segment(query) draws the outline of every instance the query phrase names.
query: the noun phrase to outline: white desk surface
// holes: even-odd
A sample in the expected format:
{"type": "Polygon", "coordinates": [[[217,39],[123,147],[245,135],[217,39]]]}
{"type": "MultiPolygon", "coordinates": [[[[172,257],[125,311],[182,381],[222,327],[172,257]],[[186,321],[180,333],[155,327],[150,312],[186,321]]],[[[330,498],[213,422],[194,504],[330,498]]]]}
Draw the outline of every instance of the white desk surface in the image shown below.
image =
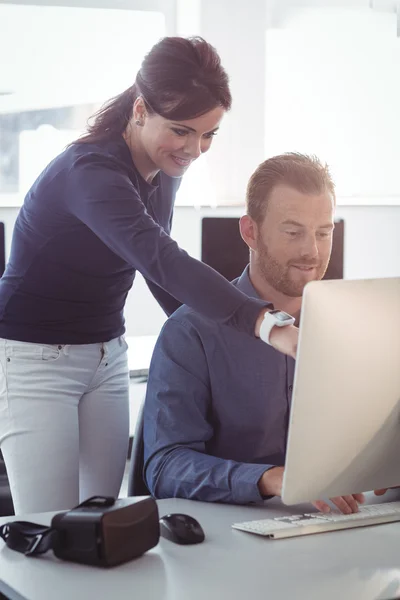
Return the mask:
{"type": "MultiPolygon", "coordinates": [[[[206,532],[206,541],[200,545],[180,546],[162,539],[157,547],[134,561],[112,569],[96,568],[59,561],[50,553],[41,557],[30,558],[8,549],[0,539],[0,590],[13,600],[126,600],[132,598],[140,600],[250,600],[264,598],[272,600],[387,600],[400,595],[400,523],[280,540],[270,540],[230,528],[233,522],[262,518],[310,510],[309,506],[285,507],[277,500],[270,501],[269,508],[220,505],[176,499],[158,501],[160,515],[170,512],[185,512],[198,519],[206,532]]],[[[45,524],[50,523],[52,512],[39,515],[29,515],[22,518],[45,524]]],[[[0,524],[11,519],[1,518],[0,524]]]]}

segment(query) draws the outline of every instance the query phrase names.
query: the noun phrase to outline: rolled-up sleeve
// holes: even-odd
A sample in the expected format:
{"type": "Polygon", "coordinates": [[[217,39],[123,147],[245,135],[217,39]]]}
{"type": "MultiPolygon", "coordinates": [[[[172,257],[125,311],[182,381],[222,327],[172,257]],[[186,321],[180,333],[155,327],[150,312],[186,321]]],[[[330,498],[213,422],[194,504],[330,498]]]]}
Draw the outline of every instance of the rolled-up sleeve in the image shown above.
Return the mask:
{"type": "Polygon", "coordinates": [[[215,432],[207,417],[212,401],[207,361],[200,337],[193,326],[176,315],[166,322],[156,345],[151,364],[144,411],[145,478],[152,494],[158,498],[179,497],[198,500],[241,504],[263,502],[258,487],[258,482],[263,473],[273,465],[247,464],[212,456],[206,453],[206,445],[215,432]]]}

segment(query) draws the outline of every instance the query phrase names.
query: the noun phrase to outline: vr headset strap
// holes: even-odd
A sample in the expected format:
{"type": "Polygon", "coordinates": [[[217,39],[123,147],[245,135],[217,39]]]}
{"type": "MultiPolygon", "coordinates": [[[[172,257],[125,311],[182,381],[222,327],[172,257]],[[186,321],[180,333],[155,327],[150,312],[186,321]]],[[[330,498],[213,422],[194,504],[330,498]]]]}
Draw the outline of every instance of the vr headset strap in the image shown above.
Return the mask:
{"type": "Polygon", "coordinates": [[[53,546],[54,536],[57,533],[50,527],[24,521],[15,521],[7,523],[0,527],[0,536],[9,548],[29,556],[32,555],[42,554],[48,551],[53,546]]]}

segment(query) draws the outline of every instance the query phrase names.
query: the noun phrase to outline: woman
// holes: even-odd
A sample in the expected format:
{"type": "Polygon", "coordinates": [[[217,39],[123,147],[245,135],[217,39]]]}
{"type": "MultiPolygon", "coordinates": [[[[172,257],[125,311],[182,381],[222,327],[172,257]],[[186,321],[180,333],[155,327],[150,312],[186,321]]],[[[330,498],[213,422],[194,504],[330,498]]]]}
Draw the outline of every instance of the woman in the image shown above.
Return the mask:
{"type": "MultiPolygon", "coordinates": [[[[16,222],[9,263],[0,284],[0,355],[3,372],[0,388],[0,443],[8,472],[16,513],[65,509],[94,494],[118,496],[126,459],[129,433],[128,403],[129,387],[123,312],[126,297],[138,269],[148,281],[150,290],[168,315],[183,302],[210,318],[221,321],[251,335],[258,335],[266,304],[246,297],[217,273],[181,250],[169,236],[175,195],[182,176],[194,159],[208,150],[231,101],[228,79],[215,50],[202,39],[164,38],[146,56],[133,86],[112,100],[97,113],[89,131],[50,163],[28,192],[16,222]]],[[[273,346],[293,356],[298,330],[275,332],[273,346]]]]}

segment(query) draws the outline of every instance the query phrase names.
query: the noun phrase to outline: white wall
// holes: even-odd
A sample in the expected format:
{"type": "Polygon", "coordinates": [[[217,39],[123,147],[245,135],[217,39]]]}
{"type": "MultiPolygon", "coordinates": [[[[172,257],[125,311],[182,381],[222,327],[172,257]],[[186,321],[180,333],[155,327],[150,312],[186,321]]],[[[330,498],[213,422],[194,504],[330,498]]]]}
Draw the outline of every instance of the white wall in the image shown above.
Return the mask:
{"type": "MultiPolygon", "coordinates": [[[[235,204],[242,203],[247,181],[255,166],[269,156],[287,151],[314,153],[329,163],[337,184],[339,196],[351,198],[351,204],[358,198],[374,198],[376,202],[399,202],[400,188],[398,169],[400,162],[400,121],[398,117],[400,98],[400,39],[397,35],[397,20],[395,12],[374,10],[369,6],[389,7],[390,2],[362,0],[253,0],[249,3],[238,0],[181,0],[181,6],[187,1],[196,4],[193,32],[186,23],[181,33],[199,33],[215,45],[230,76],[233,99],[232,112],[225,118],[211,152],[205,157],[212,186],[212,202],[235,204]]],[[[191,199],[200,197],[196,180],[193,186],[187,186],[191,199]]],[[[209,185],[203,185],[204,203],[208,203],[209,185]]],[[[182,191],[178,202],[186,204],[182,191]]],[[[193,178],[189,171],[186,184],[193,178]]]]}
{"type": "MultiPolygon", "coordinates": [[[[338,206],[337,216],[345,220],[345,278],[367,278],[400,276],[400,205],[398,206],[338,206]]],[[[128,335],[140,335],[157,334],[166,318],[148,291],[143,278],[139,277],[129,295],[125,313],[128,335]]],[[[175,213],[173,235],[180,245],[196,258],[200,258],[201,236],[201,219],[205,216],[239,216],[244,213],[242,208],[197,209],[186,207],[177,207],[175,213]]],[[[0,221],[5,222],[7,251],[9,250],[11,232],[18,212],[18,208],[0,208],[0,221]]]]}
{"type": "Polygon", "coordinates": [[[337,184],[338,196],[378,198],[400,196],[400,181],[398,169],[400,162],[400,121],[399,117],[400,95],[400,39],[396,34],[396,14],[389,12],[378,12],[368,8],[343,8],[307,8],[287,10],[279,28],[269,29],[266,35],[267,44],[266,81],[267,90],[265,106],[266,113],[265,150],[267,156],[290,150],[314,153],[329,163],[337,184]]]}

